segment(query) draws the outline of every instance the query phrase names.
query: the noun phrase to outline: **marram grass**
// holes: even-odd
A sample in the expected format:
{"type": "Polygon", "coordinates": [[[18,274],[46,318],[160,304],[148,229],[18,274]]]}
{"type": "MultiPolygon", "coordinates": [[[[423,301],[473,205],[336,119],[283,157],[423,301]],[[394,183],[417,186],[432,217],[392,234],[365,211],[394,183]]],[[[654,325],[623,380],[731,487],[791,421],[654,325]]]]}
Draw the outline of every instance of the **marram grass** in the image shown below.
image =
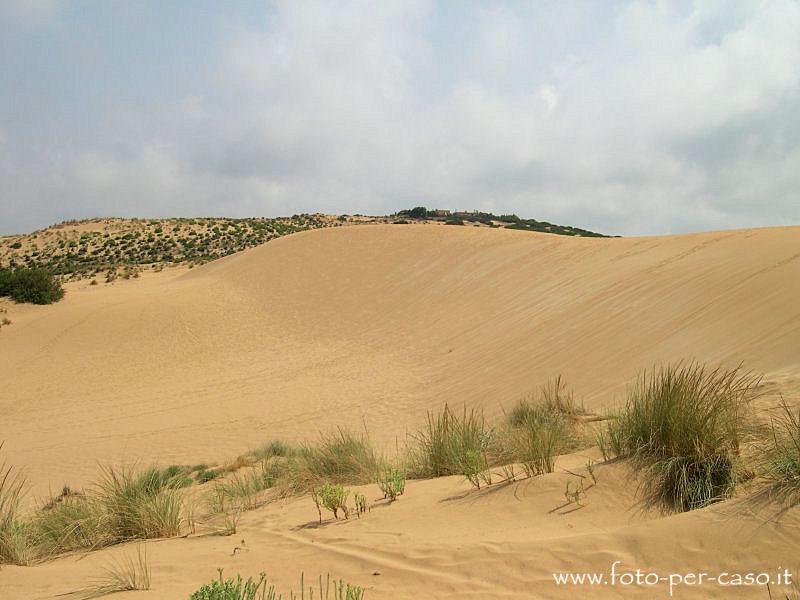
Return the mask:
{"type": "Polygon", "coordinates": [[[609,420],[600,440],[602,450],[606,456],[630,457],[642,474],[642,488],[647,502],[669,510],[684,511],[699,508],[728,497],[735,488],[741,446],[755,432],[749,416],[749,404],[758,394],[759,378],[740,369],[707,368],[697,363],[680,363],[645,372],[629,390],[624,407],[609,420]]]}

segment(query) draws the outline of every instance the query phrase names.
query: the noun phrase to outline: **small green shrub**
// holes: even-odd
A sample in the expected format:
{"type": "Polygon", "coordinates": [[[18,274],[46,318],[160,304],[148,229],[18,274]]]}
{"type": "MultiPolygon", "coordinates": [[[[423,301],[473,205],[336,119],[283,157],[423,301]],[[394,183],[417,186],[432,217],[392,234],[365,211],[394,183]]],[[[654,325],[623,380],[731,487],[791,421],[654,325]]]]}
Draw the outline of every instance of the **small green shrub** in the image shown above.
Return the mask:
{"type": "Polygon", "coordinates": [[[349,518],[349,511],[347,505],[347,500],[351,492],[339,484],[335,484],[325,483],[319,488],[312,491],[312,498],[318,510],[320,522],[322,522],[322,517],[321,508],[325,508],[333,513],[335,519],[339,519],[340,510],[345,518],[349,518]]]}
{"type": "Polygon", "coordinates": [[[360,515],[367,512],[368,508],[367,500],[365,495],[357,492],[354,495],[354,501],[356,513],[360,519],[360,515]]]}
{"type": "MultiPolygon", "coordinates": [[[[250,577],[245,581],[238,573],[235,581],[233,578],[224,579],[222,569],[218,569],[218,579],[204,585],[190,596],[190,600],[282,600],[283,594],[278,593],[274,585],[269,584],[265,573],[261,573],[257,581],[250,577]]],[[[305,587],[304,574],[300,575],[300,598],[306,598],[322,600],[364,600],[364,588],[340,581],[332,580],[329,574],[325,580],[320,576],[316,587],[305,587]]],[[[299,597],[291,590],[287,596],[287,600],[293,600],[299,597]]]]}
{"type": "Polygon", "coordinates": [[[406,481],[406,477],[404,472],[394,468],[391,468],[381,473],[377,481],[384,498],[393,501],[404,492],[406,481]]]}
{"type": "Polygon", "coordinates": [[[675,511],[684,511],[702,507],[729,496],[735,487],[740,445],[754,432],[748,414],[750,401],[756,396],[760,379],[739,369],[726,370],[721,368],[710,370],[696,363],[672,365],[643,374],[628,392],[625,407],[609,421],[601,439],[605,454],[632,458],[643,475],[643,489],[647,501],[675,511]]]}
{"type": "Polygon", "coordinates": [[[273,598],[273,595],[266,596],[266,576],[263,572],[257,582],[250,577],[245,582],[239,574],[235,582],[233,579],[223,579],[223,571],[219,568],[219,579],[213,581],[209,584],[203,586],[198,590],[191,594],[190,600],[259,600],[265,598],[273,598]]]}

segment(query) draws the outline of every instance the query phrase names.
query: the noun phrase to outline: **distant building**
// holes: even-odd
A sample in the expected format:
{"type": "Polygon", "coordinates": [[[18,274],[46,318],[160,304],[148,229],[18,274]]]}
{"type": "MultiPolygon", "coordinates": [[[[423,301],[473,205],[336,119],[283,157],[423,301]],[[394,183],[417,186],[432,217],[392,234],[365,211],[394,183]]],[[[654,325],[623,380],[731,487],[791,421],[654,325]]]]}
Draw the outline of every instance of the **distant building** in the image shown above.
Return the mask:
{"type": "Polygon", "coordinates": [[[442,209],[436,209],[434,210],[429,210],[427,213],[429,217],[450,217],[450,210],[442,209]]]}

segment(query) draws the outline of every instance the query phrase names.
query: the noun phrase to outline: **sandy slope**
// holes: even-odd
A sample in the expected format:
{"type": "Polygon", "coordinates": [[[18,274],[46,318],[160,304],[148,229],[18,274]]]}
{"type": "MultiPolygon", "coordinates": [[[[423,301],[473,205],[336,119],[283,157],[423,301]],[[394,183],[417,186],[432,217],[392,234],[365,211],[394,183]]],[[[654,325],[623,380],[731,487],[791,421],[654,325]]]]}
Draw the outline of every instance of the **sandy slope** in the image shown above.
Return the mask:
{"type": "MultiPolygon", "coordinates": [[[[37,494],[67,482],[78,486],[96,474],[97,462],[210,462],[275,437],[300,440],[337,425],[366,425],[374,439],[390,448],[432,408],[447,402],[481,404],[490,415],[560,372],[590,409],[612,405],[636,372],[657,362],[686,357],[744,365],[764,373],[769,384],[792,399],[800,389],[800,228],[759,229],[652,238],[586,239],[467,227],[376,225],[304,232],[189,271],[171,271],[109,286],[72,285],[65,300],[50,307],[8,306],[13,324],[0,330],[0,434],[11,462],[26,466],[37,494]]],[[[450,479],[413,484],[406,499],[359,522],[317,530],[291,530],[313,518],[306,498],[248,515],[243,529],[259,546],[235,560],[254,572],[264,567],[289,582],[300,567],[316,573],[318,564],[377,587],[373,598],[412,598],[428,584],[439,598],[469,589],[471,598],[570,596],[544,584],[549,568],[587,564],[605,567],[612,557],[661,567],[680,554],[679,566],[703,568],[773,562],[800,537],[790,525],[757,527],[759,519],[740,516],[720,526],[722,508],[645,523],[630,511],[632,501],[618,467],[607,467],[607,489],[581,513],[566,517],[548,513],[563,497],[563,474],[540,481],[477,498],[444,501],[464,484],[450,479]],[[677,531],[681,541],[664,541],[677,531]],[[535,596],[525,591],[538,582],[535,596]]],[[[161,541],[153,546],[157,570],[175,577],[174,591],[157,597],[179,597],[225,562],[231,539],[161,541]]],[[[70,559],[42,567],[0,572],[0,599],[4,585],[64,585],[89,567],[70,559]]]]}

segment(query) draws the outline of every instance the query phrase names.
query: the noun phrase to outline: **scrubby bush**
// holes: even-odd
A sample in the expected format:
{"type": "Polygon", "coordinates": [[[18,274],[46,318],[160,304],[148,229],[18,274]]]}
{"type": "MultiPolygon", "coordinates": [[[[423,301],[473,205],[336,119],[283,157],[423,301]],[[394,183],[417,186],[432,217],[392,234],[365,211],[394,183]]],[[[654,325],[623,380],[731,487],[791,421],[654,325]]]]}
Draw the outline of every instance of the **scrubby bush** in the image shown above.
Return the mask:
{"type": "Polygon", "coordinates": [[[39,304],[50,304],[63,298],[64,292],[58,279],[48,272],[42,269],[30,268],[18,268],[14,270],[0,269],[0,296],[8,296],[17,302],[39,304]]]}
{"type": "Polygon", "coordinates": [[[748,415],[748,404],[757,394],[759,379],[738,369],[727,370],[720,368],[710,370],[696,363],[672,365],[644,373],[629,390],[624,408],[609,421],[601,440],[605,454],[632,458],[643,475],[643,490],[648,501],[676,511],[684,511],[702,507],[726,497],[733,491],[736,481],[740,446],[753,431],[748,415]]]}

